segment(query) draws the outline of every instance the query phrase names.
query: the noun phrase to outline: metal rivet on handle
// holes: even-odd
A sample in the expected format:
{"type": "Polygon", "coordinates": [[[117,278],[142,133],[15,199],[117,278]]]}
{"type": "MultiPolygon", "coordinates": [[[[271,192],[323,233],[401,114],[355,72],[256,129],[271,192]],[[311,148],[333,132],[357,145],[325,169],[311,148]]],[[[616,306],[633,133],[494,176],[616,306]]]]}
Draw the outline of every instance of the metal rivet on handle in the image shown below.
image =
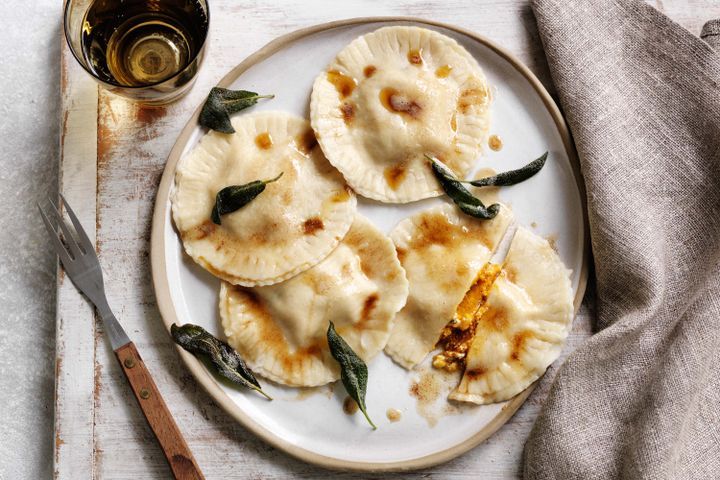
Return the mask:
{"type": "Polygon", "coordinates": [[[150,396],[150,392],[148,389],[144,388],[143,387],[140,391],[140,397],[143,399],[148,399],[150,396]]]}
{"type": "Polygon", "coordinates": [[[136,363],[133,357],[129,357],[125,359],[123,363],[125,367],[129,369],[134,367],[136,363]]]}

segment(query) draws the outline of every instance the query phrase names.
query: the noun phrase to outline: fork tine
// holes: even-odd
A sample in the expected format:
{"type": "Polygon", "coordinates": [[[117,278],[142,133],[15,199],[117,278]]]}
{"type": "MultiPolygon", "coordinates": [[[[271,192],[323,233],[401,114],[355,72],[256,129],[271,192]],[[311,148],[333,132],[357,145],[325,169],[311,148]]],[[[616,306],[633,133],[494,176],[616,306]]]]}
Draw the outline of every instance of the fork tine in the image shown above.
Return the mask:
{"type": "Polygon", "coordinates": [[[50,205],[50,211],[54,216],[62,231],[65,241],[71,252],[73,257],[76,259],[83,254],[76,241],[74,236],[65,221],[54,202],[48,198],[50,205]]]}
{"type": "Polygon", "coordinates": [[[80,245],[84,253],[94,252],[95,248],[86,233],[74,212],[62,194],[60,194],[60,199],[72,222],[77,233],[79,239],[80,245]]]}
{"type": "Polygon", "coordinates": [[[69,255],[65,247],[59,237],[59,234],[51,224],[48,218],[39,203],[37,205],[46,228],[50,236],[51,236],[54,248],[63,265],[67,269],[72,264],[72,260],[69,255]]]}

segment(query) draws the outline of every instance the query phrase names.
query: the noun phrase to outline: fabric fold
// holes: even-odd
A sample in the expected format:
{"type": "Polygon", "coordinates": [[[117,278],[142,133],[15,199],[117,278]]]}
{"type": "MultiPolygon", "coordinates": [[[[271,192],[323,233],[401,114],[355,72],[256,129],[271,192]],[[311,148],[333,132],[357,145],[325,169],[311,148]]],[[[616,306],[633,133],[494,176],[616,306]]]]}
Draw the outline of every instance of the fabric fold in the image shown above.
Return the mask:
{"type": "Polygon", "coordinates": [[[718,37],[717,22],[707,24],[705,42],[639,0],[534,0],[533,8],[553,80],[577,147],[585,181],[597,287],[596,334],[572,353],[559,369],[546,402],[525,447],[524,476],[529,479],[565,479],[648,478],[657,479],[715,478],[720,470],[720,285],[720,56],[709,45],[718,37]]]}
{"type": "Polygon", "coordinates": [[[716,19],[706,22],[701,32],[700,37],[701,38],[714,48],[716,49],[720,48],[720,19],[716,19]]]}

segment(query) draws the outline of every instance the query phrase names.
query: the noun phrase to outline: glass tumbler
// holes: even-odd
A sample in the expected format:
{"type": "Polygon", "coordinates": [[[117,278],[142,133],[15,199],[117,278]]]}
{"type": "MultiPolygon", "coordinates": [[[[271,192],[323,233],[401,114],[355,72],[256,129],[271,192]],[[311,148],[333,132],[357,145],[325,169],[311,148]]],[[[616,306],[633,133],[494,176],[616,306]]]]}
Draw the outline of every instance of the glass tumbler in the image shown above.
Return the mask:
{"type": "Polygon", "coordinates": [[[100,84],[113,93],[147,105],[160,105],[174,101],[189,91],[193,84],[204,57],[209,25],[209,10],[206,0],[66,0],[64,11],[64,31],[71,52],[84,69],[100,84]]]}

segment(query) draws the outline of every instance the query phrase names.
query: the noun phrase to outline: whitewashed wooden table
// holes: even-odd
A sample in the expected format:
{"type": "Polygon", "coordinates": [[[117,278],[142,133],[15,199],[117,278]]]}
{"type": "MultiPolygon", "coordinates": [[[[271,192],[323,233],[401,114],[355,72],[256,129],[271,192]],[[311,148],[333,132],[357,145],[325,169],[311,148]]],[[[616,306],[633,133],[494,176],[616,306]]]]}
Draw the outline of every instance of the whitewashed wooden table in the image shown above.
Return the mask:
{"type": "MultiPolygon", "coordinates": [[[[199,386],[184,368],[160,319],[151,284],[149,260],[150,227],[155,195],[166,158],[181,128],[209,90],[229,69],[269,41],[295,29],[342,18],[376,15],[416,16],[454,24],[477,32],[502,45],[526,63],[552,93],[552,87],[533,16],[527,0],[464,0],[383,2],[376,0],[285,0],[272,2],[212,0],[208,56],[194,89],[182,100],[164,108],[143,108],[100,90],[77,64],[65,45],[62,54],[62,123],[60,189],[77,212],[96,245],[103,268],[110,305],[138,347],[207,478],[295,479],[323,477],[329,472],[294,459],[258,440],[223,412],[199,386]]],[[[61,273],[58,282],[55,448],[55,477],[61,479],[143,479],[170,478],[169,468],[131,393],[94,313],[61,273]]],[[[430,470],[381,477],[414,478],[515,478],[520,475],[522,448],[560,360],[552,367],[523,407],[490,439],[458,459],[430,470]]],[[[720,2],[709,0],[656,0],[649,2],[696,34],[705,20],[720,16],[720,2]]],[[[586,299],[577,317],[564,356],[590,335],[593,290],[591,282],[586,299]]],[[[367,474],[333,473],[332,478],[381,478],[367,474]]]]}

